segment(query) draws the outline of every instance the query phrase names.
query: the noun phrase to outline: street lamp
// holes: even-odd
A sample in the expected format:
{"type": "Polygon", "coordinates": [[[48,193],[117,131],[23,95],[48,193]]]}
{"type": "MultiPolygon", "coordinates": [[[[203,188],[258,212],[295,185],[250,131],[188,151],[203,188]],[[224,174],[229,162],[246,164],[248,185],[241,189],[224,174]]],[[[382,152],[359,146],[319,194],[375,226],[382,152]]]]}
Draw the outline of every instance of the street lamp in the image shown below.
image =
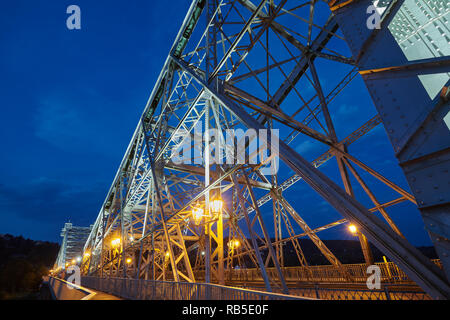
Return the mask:
{"type": "Polygon", "coordinates": [[[352,234],[356,234],[357,232],[357,227],[355,225],[351,224],[348,228],[349,230],[352,234]]]}
{"type": "Polygon", "coordinates": [[[111,245],[114,247],[120,245],[120,241],[121,242],[120,238],[115,238],[117,239],[113,239],[111,242],[111,245]]]}
{"type": "Polygon", "coordinates": [[[219,198],[210,202],[210,213],[211,213],[213,217],[215,217],[219,216],[222,211],[223,207],[223,200],[219,198]]]}
{"type": "Polygon", "coordinates": [[[240,245],[240,241],[237,239],[233,239],[235,240],[231,240],[228,242],[228,246],[233,249],[238,248],[240,245]]]}
{"type": "Polygon", "coordinates": [[[221,214],[223,207],[223,200],[219,198],[209,202],[209,214],[205,214],[205,211],[198,202],[192,209],[192,218],[197,226],[198,225],[199,225],[204,217],[207,218],[216,218],[221,214]]]}
{"type": "Polygon", "coordinates": [[[199,225],[203,216],[204,216],[204,209],[198,206],[192,209],[192,216],[194,221],[196,225],[199,225]]]}
{"type": "Polygon", "coordinates": [[[132,260],[131,258],[127,258],[126,261],[127,264],[131,264],[132,260]]]}

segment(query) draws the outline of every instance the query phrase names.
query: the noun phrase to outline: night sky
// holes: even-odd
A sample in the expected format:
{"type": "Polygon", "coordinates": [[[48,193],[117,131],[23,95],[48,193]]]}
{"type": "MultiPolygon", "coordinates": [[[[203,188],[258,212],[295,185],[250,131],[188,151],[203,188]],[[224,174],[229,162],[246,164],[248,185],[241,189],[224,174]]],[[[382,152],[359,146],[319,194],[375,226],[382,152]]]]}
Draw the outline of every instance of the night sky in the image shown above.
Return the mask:
{"type": "MultiPolygon", "coordinates": [[[[188,0],[167,1],[153,0],[111,1],[16,0],[2,2],[0,12],[0,93],[2,110],[0,132],[3,144],[0,163],[0,233],[9,233],[39,240],[60,241],[59,233],[65,222],[70,221],[76,225],[85,226],[94,223],[120,162],[166,57],[190,4],[188,0]],[[81,7],[82,30],[68,30],[66,26],[66,8],[73,3],[81,7]]],[[[369,165],[385,164],[383,173],[401,186],[409,190],[395,158],[383,127],[379,126],[367,139],[367,143],[352,147],[369,165]]],[[[403,232],[414,245],[430,245],[417,209],[412,205],[402,204],[390,211],[403,232]]],[[[291,194],[292,203],[307,208],[313,201],[323,206],[306,220],[314,227],[325,217],[329,216],[329,222],[340,217],[316,196],[303,197],[299,191],[308,186],[300,183],[285,194],[291,194]]],[[[353,120],[356,106],[342,102],[339,115],[342,119],[353,120]]],[[[324,238],[352,238],[342,227],[324,234],[324,238]]],[[[361,82],[356,84],[372,115],[375,111],[361,82]]],[[[302,150],[310,148],[307,142],[302,150]]],[[[378,192],[384,193],[380,185],[378,192]]]]}

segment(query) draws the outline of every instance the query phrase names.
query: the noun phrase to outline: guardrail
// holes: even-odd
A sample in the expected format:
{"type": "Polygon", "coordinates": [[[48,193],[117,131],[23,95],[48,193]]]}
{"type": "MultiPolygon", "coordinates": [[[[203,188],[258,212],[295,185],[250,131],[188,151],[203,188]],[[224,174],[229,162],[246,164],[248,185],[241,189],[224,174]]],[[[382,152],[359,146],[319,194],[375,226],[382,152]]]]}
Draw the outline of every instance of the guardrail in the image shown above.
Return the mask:
{"type": "Polygon", "coordinates": [[[97,290],[127,299],[138,300],[313,300],[317,299],[332,300],[431,300],[430,296],[416,287],[404,285],[402,287],[385,285],[381,290],[373,290],[357,288],[323,288],[316,285],[314,286],[299,288],[289,288],[291,295],[287,295],[275,293],[270,293],[258,290],[260,288],[248,287],[242,288],[223,286],[213,284],[161,281],[115,278],[82,277],[82,285],[97,290]]]}
{"type": "Polygon", "coordinates": [[[315,297],[319,299],[332,300],[432,300],[430,296],[424,292],[412,290],[393,290],[387,286],[380,290],[358,289],[337,289],[321,288],[310,290],[312,289],[292,289],[291,292],[309,297],[315,297]]]}
{"type": "Polygon", "coordinates": [[[43,276],[43,282],[48,284],[53,299],[58,300],[89,300],[97,294],[90,290],[58,278],[53,277],[49,276],[43,276]]]}
{"type": "MultiPolygon", "coordinates": [[[[346,288],[324,288],[317,285],[314,285],[309,287],[303,287],[289,288],[290,294],[319,299],[322,300],[433,300],[430,296],[419,288],[415,286],[410,286],[406,285],[402,286],[388,285],[384,286],[380,289],[346,288]]],[[[244,287],[247,289],[260,289],[255,287],[244,287]]]]}
{"type": "Polygon", "coordinates": [[[254,290],[231,287],[212,284],[180,282],[160,281],[136,279],[114,278],[103,278],[86,276],[81,279],[82,285],[89,288],[107,293],[127,299],[138,300],[315,300],[315,298],[308,298],[296,296],[265,292],[254,290]]]}
{"type": "MultiPolygon", "coordinates": [[[[282,272],[286,281],[305,282],[324,282],[347,283],[348,279],[344,277],[342,273],[336,266],[330,265],[322,265],[320,266],[296,267],[283,267],[282,272]]],[[[381,271],[381,281],[385,283],[395,283],[399,284],[406,283],[414,283],[394,262],[374,263],[379,266],[381,271]]],[[[225,280],[230,281],[245,282],[262,281],[261,272],[257,269],[234,269],[225,271],[225,280]]],[[[367,279],[367,264],[346,264],[342,267],[352,278],[353,282],[365,283],[367,279]]],[[[276,277],[276,270],[273,268],[266,268],[266,271],[270,277],[276,277]]],[[[205,274],[200,272],[195,274],[196,279],[202,280],[205,274]]],[[[442,268],[441,260],[430,260],[439,267],[442,268]]]]}

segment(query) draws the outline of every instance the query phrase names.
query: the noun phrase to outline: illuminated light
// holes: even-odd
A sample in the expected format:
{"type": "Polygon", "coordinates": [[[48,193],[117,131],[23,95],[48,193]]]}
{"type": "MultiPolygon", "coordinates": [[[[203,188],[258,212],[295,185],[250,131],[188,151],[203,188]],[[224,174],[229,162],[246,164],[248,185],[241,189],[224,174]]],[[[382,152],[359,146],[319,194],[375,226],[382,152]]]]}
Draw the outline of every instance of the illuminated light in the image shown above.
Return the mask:
{"type": "Polygon", "coordinates": [[[90,257],[90,253],[89,252],[85,252],[87,253],[84,253],[84,256],[85,258],[90,257]]]}
{"type": "Polygon", "coordinates": [[[217,216],[222,212],[223,206],[223,201],[220,199],[216,199],[210,202],[210,211],[213,216],[217,216]]]}
{"type": "Polygon", "coordinates": [[[205,251],[202,251],[201,254],[204,255],[205,255],[205,251]]]}
{"type": "Polygon", "coordinates": [[[75,264],[76,262],[76,260],[74,258],[72,261],[72,264],[75,264]]]}
{"type": "Polygon", "coordinates": [[[76,259],[77,262],[81,262],[81,258],[79,255],[76,259]]]}
{"type": "Polygon", "coordinates": [[[165,257],[168,258],[170,257],[170,254],[168,250],[165,254],[165,257]]]}
{"type": "Polygon", "coordinates": [[[228,242],[228,246],[231,248],[238,248],[240,245],[240,241],[236,239],[235,240],[231,240],[228,242]]]}
{"type": "Polygon", "coordinates": [[[204,212],[203,208],[199,207],[197,207],[192,209],[192,216],[194,221],[196,225],[199,225],[203,216],[204,216],[204,212]]]}
{"type": "Polygon", "coordinates": [[[348,228],[351,233],[355,234],[357,232],[357,228],[356,226],[352,224],[352,226],[351,224],[348,228]]]}
{"type": "Polygon", "coordinates": [[[132,242],[134,241],[134,237],[132,236],[131,235],[129,239],[131,243],[132,242]]]}
{"type": "Polygon", "coordinates": [[[132,260],[131,258],[127,258],[126,261],[127,264],[131,264],[132,260]]]}
{"type": "Polygon", "coordinates": [[[111,244],[112,246],[116,246],[120,245],[121,240],[119,239],[121,238],[117,238],[113,240],[112,239],[111,244]]]}
{"type": "Polygon", "coordinates": [[[69,263],[66,263],[65,265],[66,267],[69,266],[69,263]]]}

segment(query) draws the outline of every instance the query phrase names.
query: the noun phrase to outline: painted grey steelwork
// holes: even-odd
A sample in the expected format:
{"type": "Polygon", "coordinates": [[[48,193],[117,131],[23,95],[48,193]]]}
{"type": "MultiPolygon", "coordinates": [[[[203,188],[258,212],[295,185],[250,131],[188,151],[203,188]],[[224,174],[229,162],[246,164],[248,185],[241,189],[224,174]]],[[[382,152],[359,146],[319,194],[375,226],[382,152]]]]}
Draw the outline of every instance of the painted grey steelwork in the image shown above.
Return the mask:
{"type": "Polygon", "coordinates": [[[93,227],[81,227],[73,226],[72,223],[65,223],[64,227],[61,231],[62,242],[60,248],[55,265],[54,269],[56,270],[58,268],[64,269],[67,263],[72,263],[72,260],[82,256],[84,250],[84,246],[93,227]]]}
{"type": "MultiPolygon", "coordinates": [[[[113,279],[118,277],[151,280],[196,283],[196,275],[201,274],[207,283],[225,284],[236,268],[257,268],[267,291],[290,292],[283,271],[285,260],[285,243],[290,243],[303,271],[313,272],[297,238],[308,237],[345,280],[353,283],[352,275],[318,236],[318,232],[349,223],[356,225],[366,264],[372,264],[368,240],[376,246],[434,299],[449,299],[450,287],[442,271],[408,242],[388,211],[398,203],[405,203],[414,209],[417,203],[446,269],[448,229],[448,153],[449,147],[447,94],[437,96],[448,79],[447,3],[443,1],[383,1],[384,19],[380,30],[369,30],[366,26],[368,1],[303,1],[293,0],[261,1],[239,0],[230,1],[194,0],[165,62],[111,187],[84,246],[82,269],[84,274],[113,279]],[[213,141],[224,142],[228,129],[242,130],[280,128],[279,148],[269,142],[276,138],[272,133],[258,137],[283,161],[282,170],[290,170],[289,178],[283,182],[277,173],[265,176],[262,171],[272,164],[213,163],[210,150],[213,141]],[[383,122],[415,196],[380,173],[381,167],[373,168],[362,161],[359,154],[350,148],[383,122]],[[346,97],[341,94],[361,74],[379,112],[354,128],[342,139],[338,122],[336,101],[346,97]],[[314,229],[307,224],[308,214],[285,191],[302,180],[342,216],[339,221],[325,221],[314,229]],[[197,142],[191,163],[173,163],[174,153],[190,139],[197,142]],[[223,199],[223,208],[214,216],[195,221],[194,212],[199,208],[209,215],[209,204],[214,199],[223,199]],[[372,186],[372,181],[380,182],[398,197],[381,202],[372,186]],[[338,181],[318,169],[336,158],[338,181]],[[322,79],[322,69],[331,63],[335,82],[331,85],[322,79]],[[308,143],[323,151],[312,162],[305,159],[308,143]],[[207,129],[216,129],[216,136],[197,137],[196,129],[199,125],[207,129]],[[366,202],[353,190],[358,186],[371,201],[366,202]],[[273,226],[274,240],[269,236],[268,223],[273,226]],[[268,272],[269,261],[277,272],[268,272]],[[351,57],[345,50],[347,43],[351,50],[351,57]]],[[[225,153],[233,159],[238,158],[233,149],[226,146],[225,153]]],[[[211,293],[211,286],[207,285],[206,295],[211,293]]]]}

